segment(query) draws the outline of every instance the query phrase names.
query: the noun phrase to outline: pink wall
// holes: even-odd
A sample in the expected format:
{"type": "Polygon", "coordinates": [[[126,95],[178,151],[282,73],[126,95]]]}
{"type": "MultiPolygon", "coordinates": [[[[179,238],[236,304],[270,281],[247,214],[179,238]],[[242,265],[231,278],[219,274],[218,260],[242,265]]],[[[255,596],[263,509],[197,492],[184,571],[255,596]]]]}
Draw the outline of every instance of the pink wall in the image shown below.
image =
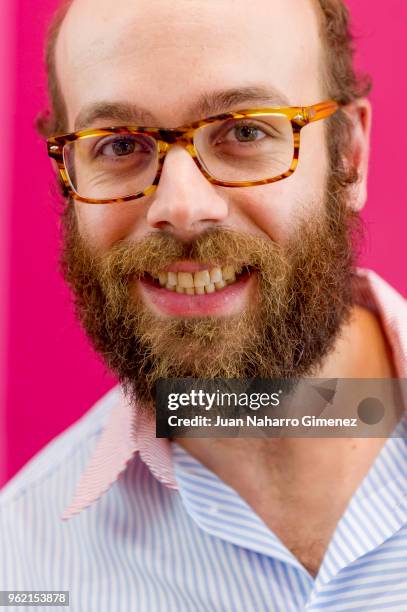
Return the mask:
{"type": "Polygon", "coordinates": [[[8,149],[12,133],[12,112],[14,100],[14,42],[15,22],[14,5],[8,0],[4,0],[0,7],[0,23],[4,26],[4,31],[0,37],[0,84],[0,115],[3,119],[2,137],[0,141],[0,185],[3,196],[3,204],[0,208],[0,287],[3,287],[3,297],[0,301],[0,486],[6,477],[7,438],[4,423],[1,418],[2,414],[2,407],[6,405],[6,399],[7,389],[6,385],[7,373],[7,349],[6,345],[8,313],[8,301],[6,297],[6,287],[8,286],[9,270],[9,203],[11,199],[12,175],[12,167],[8,149]]]}
{"type": "MultiPolygon", "coordinates": [[[[14,19],[11,12],[1,22],[1,45],[8,44],[8,93],[12,93],[13,77],[16,83],[14,112],[10,124],[17,148],[7,136],[8,148],[2,150],[1,187],[11,178],[12,189],[1,207],[2,232],[0,280],[5,289],[0,304],[0,353],[7,356],[7,363],[0,362],[0,395],[1,434],[7,438],[7,460],[0,478],[0,484],[10,477],[42,446],[85,412],[99,396],[113,384],[113,379],[106,373],[84,338],[72,314],[69,295],[57,271],[58,207],[56,198],[52,195],[53,179],[44,144],[33,129],[34,118],[45,102],[42,62],[42,43],[47,19],[57,5],[57,0],[2,0],[2,11],[16,7],[16,48],[13,42],[14,31],[6,24],[14,19]],[[27,156],[23,167],[20,156],[23,142],[27,156]],[[4,159],[11,167],[5,173],[4,159]],[[14,47],[19,51],[14,61],[14,47]]],[[[395,120],[398,103],[402,114],[407,98],[407,82],[405,76],[407,5],[406,0],[387,0],[386,5],[368,0],[351,0],[351,5],[358,42],[358,63],[361,68],[369,69],[376,85],[372,95],[374,118],[369,200],[364,215],[369,231],[369,238],[361,263],[376,270],[400,291],[407,295],[406,261],[404,244],[407,225],[407,205],[404,186],[403,119],[395,120]]],[[[3,84],[7,67],[1,65],[1,76],[3,84]]],[[[2,117],[10,115],[10,96],[9,109],[2,112],[2,117]]],[[[8,99],[1,88],[2,104],[8,99]]]]}
{"type": "Polygon", "coordinates": [[[9,251],[10,273],[9,286],[7,291],[9,311],[7,350],[8,361],[6,410],[3,419],[7,434],[8,445],[6,470],[8,478],[49,440],[84,413],[101,394],[113,384],[88,345],[72,315],[69,295],[57,271],[58,219],[58,202],[53,193],[53,178],[44,143],[33,128],[34,119],[45,103],[42,45],[47,22],[51,13],[58,4],[58,0],[20,0],[16,2],[17,22],[16,40],[18,53],[13,68],[17,87],[13,123],[13,134],[20,137],[17,147],[12,148],[13,189],[10,201],[9,251]],[[23,165],[20,155],[23,144],[27,153],[23,165]]]}

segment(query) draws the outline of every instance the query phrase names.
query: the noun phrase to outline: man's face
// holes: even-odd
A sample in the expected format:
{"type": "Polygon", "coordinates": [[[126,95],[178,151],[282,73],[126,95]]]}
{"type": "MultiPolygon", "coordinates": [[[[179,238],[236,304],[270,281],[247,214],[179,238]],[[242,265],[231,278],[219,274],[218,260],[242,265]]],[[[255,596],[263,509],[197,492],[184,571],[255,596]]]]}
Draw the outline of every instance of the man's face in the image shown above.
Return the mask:
{"type": "MultiPolygon", "coordinates": [[[[210,98],[212,94],[251,86],[265,88],[278,105],[280,98],[292,105],[308,105],[326,99],[321,80],[322,53],[315,10],[310,0],[257,0],[249,6],[246,2],[229,0],[178,0],[174,2],[138,0],[83,0],[75,2],[64,23],[57,48],[58,75],[68,110],[68,131],[74,131],[78,116],[87,108],[102,101],[131,103],[146,111],[140,118],[128,117],[135,124],[174,127],[202,118],[202,113],[194,110],[202,97],[210,98]]],[[[166,229],[181,238],[191,238],[210,226],[221,225],[283,243],[289,237],[298,218],[316,211],[321,204],[327,170],[324,122],[318,122],[301,131],[301,160],[294,177],[275,184],[242,189],[217,188],[210,185],[200,173],[185,150],[175,147],[168,154],[159,188],[153,197],[116,206],[76,205],[81,234],[87,238],[88,245],[107,250],[119,239],[135,240],[146,236],[149,232],[166,229]]],[[[207,108],[203,116],[241,108],[269,106],[273,100],[247,99],[223,108],[207,108]]],[[[123,123],[123,118],[112,115],[98,118],[81,128],[123,123]]]]}
{"type": "MultiPolygon", "coordinates": [[[[349,296],[351,248],[347,229],[352,218],[343,193],[330,194],[325,122],[321,121],[302,129],[300,161],[294,176],[274,184],[236,189],[211,185],[202,175],[185,149],[176,145],[169,150],[157,190],[149,196],[122,204],[91,205],[77,202],[65,217],[67,277],[77,296],[80,315],[92,340],[129,389],[147,400],[156,376],[273,376],[309,374],[328,351],[349,310],[349,296]],[[154,285],[149,278],[167,270],[191,273],[230,265],[242,273],[237,282],[203,295],[180,294],[154,285]]],[[[322,53],[316,10],[311,0],[257,0],[249,6],[244,2],[207,0],[145,1],[80,0],[74,3],[64,22],[57,45],[57,71],[68,114],[68,131],[110,125],[143,125],[173,128],[224,111],[279,105],[310,105],[326,99],[321,77],[322,53]],[[96,104],[109,103],[110,114],[88,120],[96,104]],[[113,108],[120,102],[134,107],[132,114],[117,116],[113,108]],[[263,98],[236,94],[250,88],[264,91],[263,98]]]]}

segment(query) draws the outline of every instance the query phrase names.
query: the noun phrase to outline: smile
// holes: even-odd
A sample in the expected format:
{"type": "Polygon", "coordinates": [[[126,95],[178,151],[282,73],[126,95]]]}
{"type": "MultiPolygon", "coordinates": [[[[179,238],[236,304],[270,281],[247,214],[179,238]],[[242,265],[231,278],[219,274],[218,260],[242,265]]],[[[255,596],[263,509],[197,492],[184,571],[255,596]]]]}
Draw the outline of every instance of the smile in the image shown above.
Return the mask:
{"type": "Polygon", "coordinates": [[[207,316],[223,316],[235,314],[242,311],[248,304],[248,293],[255,275],[249,267],[243,266],[199,264],[192,262],[180,262],[170,266],[166,269],[155,274],[146,273],[139,280],[139,286],[144,302],[159,314],[170,316],[198,317],[207,316]]]}
{"type": "Polygon", "coordinates": [[[236,282],[241,277],[241,268],[237,269],[229,264],[223,267],[215,267],[199,270],[195,272],[175,271],[165,271],[161,272],[156,276],[152,276],[153,281],[161,287],[171,291],[182,294],[195,295],[201,295],[208,294],[223,290],[227,286],[236,282]]]}

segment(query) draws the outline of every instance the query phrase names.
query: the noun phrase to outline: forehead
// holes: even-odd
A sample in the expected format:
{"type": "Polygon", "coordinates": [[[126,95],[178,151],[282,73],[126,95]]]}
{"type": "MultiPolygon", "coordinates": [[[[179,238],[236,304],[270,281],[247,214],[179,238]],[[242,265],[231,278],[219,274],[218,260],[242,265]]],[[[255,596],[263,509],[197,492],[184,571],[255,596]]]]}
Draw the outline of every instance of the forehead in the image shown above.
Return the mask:
{"type": "MultiPolygon", "coordinates": [[[[144,124],[172,127],[200,118],[194,110],[194,101],[214,92],[243,88],[261,88],[282,94],[284,101],[296,106],[316,103],[321,95],[321,46],[317,16],[313,0],[235,0],[154,0],[74,0],[62,25],[56,48],[57,75],[67,107],[70,130],[74,128],[75,119],[83,109],[101,102],[134,104],[145,110],[144,124]]],[[[239,104],[240,109],[251,104],[239,104]]]]}

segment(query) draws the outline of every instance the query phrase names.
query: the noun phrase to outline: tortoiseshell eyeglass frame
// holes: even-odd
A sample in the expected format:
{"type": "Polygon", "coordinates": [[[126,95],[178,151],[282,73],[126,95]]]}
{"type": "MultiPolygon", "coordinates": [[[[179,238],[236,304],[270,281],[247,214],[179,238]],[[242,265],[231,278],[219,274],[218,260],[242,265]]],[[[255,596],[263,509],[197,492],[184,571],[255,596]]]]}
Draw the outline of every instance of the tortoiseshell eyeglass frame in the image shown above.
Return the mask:
{"type": "Polygon", "coordinates": [[[189,153],[200,170],[210,183],[221,186],[230,187],[248,187],[273,183],[288,177],[293,174],[298,164],[300,145],[300,133],[302,128],[310,123],[329,117],[337,111],[341,105],[332,99],[311,106],[303,107],[282,107],[247,109],[236,112],[228,112],[197,121],[186,126],[168,129],[155,127],[124,126],[89,129],[51,137],[47,140],[48,154],[57,164],[61,181],[66,195],[70,195],[75,200],[91,204],[102,204],[126,202],[152,194],[158,186],[165,157],[171,145],[178,143],[184,146],[189,153]],[[198,129],[220,120],[252,118],[251,117],[270,115],[284,116],[290,121],[293,132],[293,157],[289,169],[280,175],[255,181],[228,182],[219,180],[210,175],[200,161],[194,145],[194,133],[198,129]],[[142,191],[123,197],[108,199],[95,199],[83,197],[75,191],[70,181],[64,161],[63,150],[65,145],[80,139],[92,136],[102,136],[122,133],[133,134],[140,133],[149,135],[157,142],[158,158],[157,172],[152,184],[142,191]]]}

